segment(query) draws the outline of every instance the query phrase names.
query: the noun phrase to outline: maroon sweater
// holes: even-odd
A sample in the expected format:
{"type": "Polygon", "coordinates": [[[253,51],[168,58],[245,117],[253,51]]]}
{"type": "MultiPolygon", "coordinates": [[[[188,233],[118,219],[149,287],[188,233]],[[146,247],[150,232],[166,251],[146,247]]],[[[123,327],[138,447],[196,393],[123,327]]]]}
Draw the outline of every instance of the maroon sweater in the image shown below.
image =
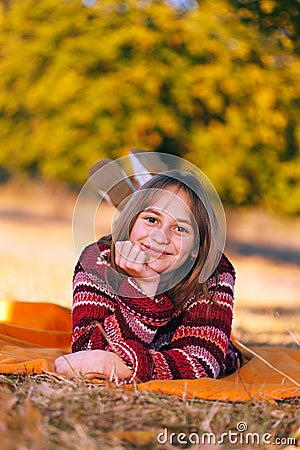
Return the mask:
{"type": "MultiPolygon", "coordinates": [[[[132,370],[132,377],[126,382],[130,382],[136,378],[143,382],[153,379],[194,379],[204,377],[216,378],[235,370],[240,354],[229,341],[231,331],[233,311],[233,291],[235,276],[233,267],[227,258],[223,255],[217,268],[219,281],[212,303],[202,294],[189,300],[182,306],[176,308],[170,298],[164,294],[159,294],[152,299],[143,294],[132,277],[124,277],[116,293],[107,281],[111,269],[107,261],[111,250],[106,246],[98,242],[85,248],[76,266],[73,281],[73,298],[72,319],[73,323],[72,344],[72,351],[101,349],[116,352],[132,370]]],[[[207,282],[209,290],[215,289],[215,278],[213,275],[207,282]]]]}

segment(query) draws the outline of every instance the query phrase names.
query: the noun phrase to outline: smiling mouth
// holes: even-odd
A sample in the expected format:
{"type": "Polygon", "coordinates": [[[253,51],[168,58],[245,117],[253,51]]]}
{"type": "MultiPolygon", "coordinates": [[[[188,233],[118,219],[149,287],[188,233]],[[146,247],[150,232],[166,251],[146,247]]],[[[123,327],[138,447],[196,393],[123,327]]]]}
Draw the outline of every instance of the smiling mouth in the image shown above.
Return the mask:
{"type": "Polygon", "coordinates": [[[145,253],[149,253],[158,257],[163,256],[167,256],[171,254],[165,251],[161,249],[156,249],[152,247],[148,246],[144,244],[143,243],[144,250],[145,248],[145,253]]]}

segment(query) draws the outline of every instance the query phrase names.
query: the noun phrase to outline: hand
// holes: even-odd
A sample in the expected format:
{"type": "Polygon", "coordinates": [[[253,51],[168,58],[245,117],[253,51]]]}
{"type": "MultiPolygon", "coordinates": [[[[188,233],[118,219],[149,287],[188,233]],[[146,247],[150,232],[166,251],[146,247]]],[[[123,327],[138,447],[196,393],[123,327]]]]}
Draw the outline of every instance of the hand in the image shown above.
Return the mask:
{"type": "Polygon", "coordinates": [[[99,377],[110,378],[114,372],[118,379],[126,378],[131,376],[131,371],[117,354],[102,350],[95,350],[87,351],[86,350],[61,356],[56,359],[54,364],[56,372],[67,377],[73,378],[81,376],[85,376],[86,378],[91,379],[99,377]]]}
{"type": "Polygon", "coordinates": [[[142,290],[150,297],[154,297],[160,281],[160,275],[148,266],[148,254],[142,250],[138,244],[135,244],[130,241],[117,241],[115,245],[115,261],[118,266],[131,276],[135,278],[135,280],[142,290]]]}

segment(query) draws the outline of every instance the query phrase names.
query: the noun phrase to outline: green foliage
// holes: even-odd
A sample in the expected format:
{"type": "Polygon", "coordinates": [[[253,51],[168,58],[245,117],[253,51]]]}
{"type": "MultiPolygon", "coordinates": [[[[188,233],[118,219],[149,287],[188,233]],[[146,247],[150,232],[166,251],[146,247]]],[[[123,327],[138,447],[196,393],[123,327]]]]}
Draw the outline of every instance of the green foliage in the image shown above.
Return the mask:
{"type": "Polygon", "coordinates": [[[1,12],[0,61],[0,165],[12,171],[21,171],[51,179],[64,180],[73,185],[79,185],[85,181],[88,167],[101,157],[117,157],[125,155],[131,147],[172,153],[188,159],[200,167],[214,183],[224,201],[236,205],[259,205],[279,213],[300,214],[300,116],[299,112],[300,92],[299,22],[300,6],[297,1],[269,0],[252,1],[206,0],[199,2],[199,7],[181,12],[158,0],[99,1],[91,8],[84,7],[78,0],[12,0],[1,12]]]}

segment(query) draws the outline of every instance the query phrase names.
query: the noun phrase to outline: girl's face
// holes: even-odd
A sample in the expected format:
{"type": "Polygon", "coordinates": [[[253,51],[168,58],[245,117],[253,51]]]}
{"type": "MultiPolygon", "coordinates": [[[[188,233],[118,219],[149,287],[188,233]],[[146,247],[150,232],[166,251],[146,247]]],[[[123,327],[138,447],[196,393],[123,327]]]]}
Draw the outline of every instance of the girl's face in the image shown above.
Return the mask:
{"type": "Polygon", "coordinates": [[[189,208],[190,200],[186,192],[171,187],[167,190],[158,191],[157,197],[150,206],[144,209],[137,217],[131,230],[129,238],[132,243],[138,244],[148,257],[148,266],[155,271],[160,274],[173,271],[182,266],[188,258],[195,258],[197,254],[197,249],[195,249],[196,235],[193,224],[195,220],[189,208]]]}

